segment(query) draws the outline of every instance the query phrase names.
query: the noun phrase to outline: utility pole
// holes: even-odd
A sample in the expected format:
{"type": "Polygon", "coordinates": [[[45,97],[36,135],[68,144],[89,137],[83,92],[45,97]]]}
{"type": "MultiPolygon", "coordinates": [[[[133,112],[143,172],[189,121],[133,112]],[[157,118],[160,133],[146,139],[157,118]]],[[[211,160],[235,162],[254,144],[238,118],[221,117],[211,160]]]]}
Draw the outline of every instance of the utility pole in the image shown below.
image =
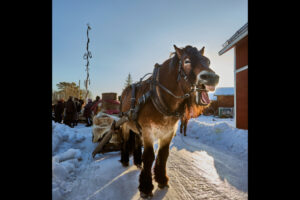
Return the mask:
{"type": "Polygon", "coordinates": [[[89,50],[89,41],[90,43],[89,34],[89,30],[91,30],[91,28],[89,24],[87,24],[87,44],[86,48],[87,52],[86,52],[83,57],[86,61],[87,59],[86,67],[87,77],[85,81],[84,82],[85,87],[86,89],[86,93],[85,98],[86,100],[89,92],[88,91],[88,85],[90,85],[89,70],[89,59],[92,58],[92,55],[90,51],[89,50]]]}

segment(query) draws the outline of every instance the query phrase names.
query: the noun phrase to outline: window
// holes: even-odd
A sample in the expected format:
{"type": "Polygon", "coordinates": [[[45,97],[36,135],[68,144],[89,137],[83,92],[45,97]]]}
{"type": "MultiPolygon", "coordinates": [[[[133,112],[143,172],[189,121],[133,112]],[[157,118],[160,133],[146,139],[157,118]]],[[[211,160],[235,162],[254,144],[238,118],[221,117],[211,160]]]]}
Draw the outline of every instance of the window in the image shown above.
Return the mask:
{"type": "Polygon", "coordinates": [[[233,117],[234,114],[233,111],[234,110],[233,107],[219,107],[219,117],[233,117]]]}

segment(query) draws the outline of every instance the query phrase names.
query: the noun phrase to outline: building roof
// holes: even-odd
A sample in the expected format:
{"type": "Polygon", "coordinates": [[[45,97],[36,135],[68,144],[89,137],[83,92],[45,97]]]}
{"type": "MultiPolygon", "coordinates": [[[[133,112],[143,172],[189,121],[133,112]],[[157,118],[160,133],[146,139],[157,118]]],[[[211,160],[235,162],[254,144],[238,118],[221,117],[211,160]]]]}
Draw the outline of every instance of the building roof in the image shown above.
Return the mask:
{"type": "Polygon", "coordinates": [[[248,35],[248,22],[243,26],[231,37],[222,45],[223,47],[223,49],[218,52],[220,56],[221,55],[223,54],[232,48],[235,44],[248,35]]]}
{"type": "Polygon", "coordinates": [[[219,87],[221,88],[217,88],[214,94],[214,96],[233,96],[234,94],[234,87],[219,87]]]}

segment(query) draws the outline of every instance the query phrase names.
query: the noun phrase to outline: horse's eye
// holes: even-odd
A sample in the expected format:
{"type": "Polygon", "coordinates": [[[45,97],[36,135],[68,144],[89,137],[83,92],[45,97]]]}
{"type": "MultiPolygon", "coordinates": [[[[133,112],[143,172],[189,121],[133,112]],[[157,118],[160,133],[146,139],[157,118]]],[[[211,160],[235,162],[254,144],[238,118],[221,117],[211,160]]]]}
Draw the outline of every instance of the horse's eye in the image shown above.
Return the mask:
{"type": "Polygon", "coordinates": [[[190,59],[185,59],[184,64],[190,64],[191,63],[190,59]]]}

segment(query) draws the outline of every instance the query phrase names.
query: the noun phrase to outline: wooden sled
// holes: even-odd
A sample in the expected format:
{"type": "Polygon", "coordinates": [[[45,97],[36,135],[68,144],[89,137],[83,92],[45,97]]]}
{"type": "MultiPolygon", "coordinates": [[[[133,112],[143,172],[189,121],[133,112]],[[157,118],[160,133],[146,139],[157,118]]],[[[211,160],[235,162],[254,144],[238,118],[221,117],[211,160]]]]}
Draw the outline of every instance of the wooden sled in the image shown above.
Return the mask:
{"type": "Polygon", "coordinates": [[[93,159],[97,153],[102,153],[114,151],[119,151],[121,148],[121,144],[122,140],[120,132],[121,131],[120,126],[124,123],[128,121],[128,117],[124,116],[121,118],[103,113],[99,112],[93,119],[93,143],[99,142],[97,146],[92,153],[93,159]]]}

